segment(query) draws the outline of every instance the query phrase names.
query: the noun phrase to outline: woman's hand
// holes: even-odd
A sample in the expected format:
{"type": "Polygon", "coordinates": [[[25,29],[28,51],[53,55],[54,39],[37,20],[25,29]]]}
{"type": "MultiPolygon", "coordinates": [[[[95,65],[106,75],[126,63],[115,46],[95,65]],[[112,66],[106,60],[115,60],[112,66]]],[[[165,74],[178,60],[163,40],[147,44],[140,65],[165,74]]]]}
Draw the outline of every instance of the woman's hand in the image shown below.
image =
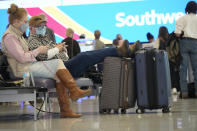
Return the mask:
{"type": "Polygon", "coordinates": [[[46,54],[49,48],[48,46],[42,46],[38,47],[39,54],[46,54]]]}
{"type": "Polygon", "coordinates": [[[63,42],[56,45],[56,46],[59,50],[60,51],[66,51],[66,47],[67,47],[65,44],[65,42],[63,42]]]}

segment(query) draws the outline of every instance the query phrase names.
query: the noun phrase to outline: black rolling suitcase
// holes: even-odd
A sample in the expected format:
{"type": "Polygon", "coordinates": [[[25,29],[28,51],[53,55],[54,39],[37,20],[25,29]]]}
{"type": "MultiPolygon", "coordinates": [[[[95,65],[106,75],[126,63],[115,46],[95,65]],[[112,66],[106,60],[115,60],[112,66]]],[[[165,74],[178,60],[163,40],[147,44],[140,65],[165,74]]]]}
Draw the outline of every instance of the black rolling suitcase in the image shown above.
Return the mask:
{"type": "Polygon", "coordinates": [[[170,91],[171,87],[171,82],[169,65],[168,56],[166,52],[164,51],[153,49],[149,49],[151,50],[141,50],[136,53],[136,66],[137,86],[137,101],[138,109],[135,111],[138,113],[144,113],[145,109],[151,109],[149,110],[156,109],[162,109],[162,113],[163,111],[165,113],[170,111],[169,108],[169,104],[170,106],[169,100],[171,95],[170,91]]]}
{"type": "Polygon", "coordinates": [[[108,57],[104,60],[103,80],[102,90],[101,93],[99,101],[99,109],[100,113],[106,113],[104,112],[110,113],[112,109],[113,111],[114,109],[114,113],[118,113],[120,108],[122,113],[126,113],[126,109],[131,108],[135,106],[136,99],[135,84],[135,67],[134,62],[132,59],[128,58],[108,57]]]}

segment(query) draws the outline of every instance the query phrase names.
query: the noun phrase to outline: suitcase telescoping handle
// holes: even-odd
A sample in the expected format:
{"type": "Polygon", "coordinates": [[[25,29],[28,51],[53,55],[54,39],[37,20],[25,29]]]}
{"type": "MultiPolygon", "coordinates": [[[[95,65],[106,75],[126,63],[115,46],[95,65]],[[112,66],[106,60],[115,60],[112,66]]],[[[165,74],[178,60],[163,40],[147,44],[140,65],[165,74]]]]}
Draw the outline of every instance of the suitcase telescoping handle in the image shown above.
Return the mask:
{"type": "Polygon", "coordinates": [[[155,51],[159,49],[154,48],[148,49],[144,48],[140,48],[142,49],[137,50],[135,54],[137,54],[142,51],[146,52],[148,51],[157,52],[155,51]]]}
{"type": "Polygon", "coordinates": [[[158,97],[157,90],[158,87],[156,86],[158,85],[157,82],[157,65],[156,67],[158,60],[156,58],[156,54],[157,50],[156,49],[154,50],[147,50],[146,55],[146,73],[147,77],[146,75],[147,81],[146,79],[147,89],[148,96],[147,94],[149,106],[150,109],[154,109],[157,105],[158,101],[157,100],[158,97]]]}
{"type": "Polygon", "coordinates": [[[128,87],[129,89],[128,85],[129,75],[130,71],[128,65],[129,67],[129,62],[130,61],[126,60],[124,62],[124,73],[125,83],[123,84],[124,86],[123,90],[124,89],[126,90],[124,91],[123,92],[123,108],[127,109],[129,105],[129,97],[128,99],[129,95],[128,97],[129,92],[128,94],[128,87]]]}

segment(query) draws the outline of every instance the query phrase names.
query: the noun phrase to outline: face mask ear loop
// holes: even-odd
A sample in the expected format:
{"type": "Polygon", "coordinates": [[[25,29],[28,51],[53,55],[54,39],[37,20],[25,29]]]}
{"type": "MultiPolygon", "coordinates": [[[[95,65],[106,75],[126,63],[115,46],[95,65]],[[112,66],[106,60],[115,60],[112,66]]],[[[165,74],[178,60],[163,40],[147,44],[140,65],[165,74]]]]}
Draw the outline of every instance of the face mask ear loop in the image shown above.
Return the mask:
{"type": "Polygon", "coordinates": [[[19,29],[20,29],[22,33],[25,33],[29,25],[27,22],[26,24],[22,24],[19,29]]]}

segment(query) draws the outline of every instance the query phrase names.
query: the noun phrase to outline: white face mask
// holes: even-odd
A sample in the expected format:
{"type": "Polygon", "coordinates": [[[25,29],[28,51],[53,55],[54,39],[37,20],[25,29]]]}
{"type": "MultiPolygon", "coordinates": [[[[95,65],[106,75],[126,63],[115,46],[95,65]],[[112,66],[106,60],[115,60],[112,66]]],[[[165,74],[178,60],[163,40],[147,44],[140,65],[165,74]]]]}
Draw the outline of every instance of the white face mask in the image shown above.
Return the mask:
{"type": "Polygon", "coordinates": [[[46,32],[46,26],[41,26],[43,27],[37,27],[36,30],[36,34],[39,35],[45,36],[46,32]]]}
{"type": "Polygon", "coordinates": [[[23,34],[24,33],[25,33],[27,29],[29,26],[29,24],[27,22],[26,24],[22,24],[19,28],[23,34]]]}

